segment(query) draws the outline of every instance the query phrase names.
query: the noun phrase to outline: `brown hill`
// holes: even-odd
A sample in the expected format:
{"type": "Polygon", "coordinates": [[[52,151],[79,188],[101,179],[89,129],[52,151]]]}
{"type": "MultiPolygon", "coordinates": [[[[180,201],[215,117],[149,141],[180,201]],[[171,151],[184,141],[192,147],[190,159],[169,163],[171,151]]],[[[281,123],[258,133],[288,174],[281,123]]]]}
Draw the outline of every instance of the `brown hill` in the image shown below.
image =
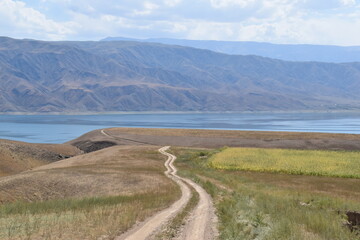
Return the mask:
{"type": "Polygon", "coordinates": [[[22,142],[13,141],[5,140],[0,140],[0,177],[14,174],[28,170],[46,164],[64,159],[81,153],[81,151],[75,147],[67,144],[34,144],[22,142]]]}
{"type": "Polygon", "coordinates": [[[29,201],[34,201],[56,199],[103,196],[130,195],[134,193],[139,193],[155,191],[162,191],[161,187],[167,187],[175,185],[163,175],[163,158],[157,151],[157,147],[125,146],[116,146],[114,147],[91,153],[81,155],[35,168],[31,170],[14,175],[0,178],[0,202],[8,202],[20,200],[29,201]]]}

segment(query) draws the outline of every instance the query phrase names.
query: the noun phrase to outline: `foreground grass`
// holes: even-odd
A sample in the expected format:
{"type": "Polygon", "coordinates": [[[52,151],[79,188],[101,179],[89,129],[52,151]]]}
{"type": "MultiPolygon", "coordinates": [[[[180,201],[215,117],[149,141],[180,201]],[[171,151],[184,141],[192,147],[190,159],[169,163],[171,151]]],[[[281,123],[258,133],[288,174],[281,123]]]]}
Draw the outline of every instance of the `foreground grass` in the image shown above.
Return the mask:
{"type": "Polygon", "coordinates": [[[0,205],[0,239],[105,239],[112,239],[130,227],[138,221],[140,221],[169,205],[179,197],[179,192],[176,187],[161,190],[153,193],[137,194],[130,196],[120,196],[74,199],[54,200],[50,201],[29,203],[22,202],[0,205]]]}
{"type": "Polygon", "coordinates": [[[218,169],[237,170],[247,170],[265,172],[275,172],[304,175],[327,176],[354,178],[360,178],[360,152],[332,151],[308,150],[274,149],[252,148],[228,148],[213,156],[210,161],[210,166],[218,169]]]}
{"type": "Polygon", "coordinates": [[[138,146],[118,146],[71,158],[31,171],[0,179],[0,239],[69,239],[73,240],[94,239],[112,239],[128,229],[137,222],[143,220],[158,211],[167,207],[180,197],[180,188],[163,174],[165,157],[158,152],[156,147],[138,146]]]}
{"type": "MultiPolygon", "coordinates": [[[[305,180],[309,177],[311,185],[307,189],[300,185],[284,186],[281,182],[286,181],[286,175],[280,176],[278,184],[274,179],[270,184],[266,181],[269,174],[250,172],[220,170],[209,167],[209,160],[218,151],[212,151],[181,149],[174,149],[178,157],[177,164],[180,170],[179,174],[191,178],[201,184],[212,196],[216,205],[219,221],[220,239],[232,240],[239,239],[287,239],[297,240],[310,239],[328,239],[349,240],[360,239],[359,235],[351,232],[344,224],[345,220],[344,210],[360,210],[360,201],[348,199],[346,195],[333,195],[331,191],[326,191],[327,185],[322,186],[323,177],[305,176],[299,176],[305,180]],[[323,189],[324,194],[319,191],[314,188],[323,189]],[[318,187],[316,179],[319,179],[318,187]]],[[[333,185],[341,187],[340,179],[328,179],[333,185]]],[[[290,181],[297,176],[287,175],[290,181]]],[[[354,191],[360,191],[359,186],[355,186],[354,191]]],[[[278,175],[274,173],[272,178],[277,179],[278,175]]]]}

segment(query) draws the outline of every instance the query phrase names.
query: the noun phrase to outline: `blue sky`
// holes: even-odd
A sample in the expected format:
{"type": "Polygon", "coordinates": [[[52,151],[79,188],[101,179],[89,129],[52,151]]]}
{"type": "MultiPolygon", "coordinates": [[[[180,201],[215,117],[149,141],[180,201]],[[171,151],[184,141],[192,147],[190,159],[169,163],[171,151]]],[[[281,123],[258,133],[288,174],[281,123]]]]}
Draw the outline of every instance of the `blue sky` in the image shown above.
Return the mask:
{"type": "Polygon", "coordinates": [[[278,43],[347,45],[360,45],[360,0],[148,0],[144,1],[134,0],[22,0],[0,0],[0,35],[16,38],[29,38],[45,40],[98,40],[110,36],[118,36],[138,38],[152,38],[161,37],[206,40],[247,41],[256,41],[278,43]]]}

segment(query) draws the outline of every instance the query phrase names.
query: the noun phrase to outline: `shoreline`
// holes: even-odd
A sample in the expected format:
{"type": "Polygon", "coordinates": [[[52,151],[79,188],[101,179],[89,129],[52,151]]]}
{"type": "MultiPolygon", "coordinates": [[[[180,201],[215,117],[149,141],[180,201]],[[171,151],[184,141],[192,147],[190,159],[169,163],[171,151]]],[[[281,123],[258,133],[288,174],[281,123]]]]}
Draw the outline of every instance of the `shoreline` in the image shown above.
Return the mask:
{"type": "Polygon", "coordinates": [[[0,115],[24,115],[22,116],[29,115],[65,115],[63,116],[70,115],[138,115],[145,114],[143,115],[149,114],[147,115],[156,114],[300,114],[311,113],[326,114],[347,113],[360,114],[360,109],[355,110],[301,110],[297,111],[297,110],[288,111],[284,110],[262,111],[111,111],[97,112],[99,111],[93,112],[92,111],[86,112],[0,112],[0,115]]]}

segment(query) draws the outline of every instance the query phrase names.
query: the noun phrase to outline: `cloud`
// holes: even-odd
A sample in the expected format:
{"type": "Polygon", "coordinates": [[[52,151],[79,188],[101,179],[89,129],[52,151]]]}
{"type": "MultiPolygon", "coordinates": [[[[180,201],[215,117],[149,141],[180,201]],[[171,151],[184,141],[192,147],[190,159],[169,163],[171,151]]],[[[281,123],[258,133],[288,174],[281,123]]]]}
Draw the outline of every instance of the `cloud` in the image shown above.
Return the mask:
{"type": "Polygon", "coordinates": [[[340,0],[341,3],[346,6],[352,6],[356,4],[356,0],[340,0]]]}
{"type": "Polygon", "coordinates": [[[199,39],[260,41],[282,43],[306,43],[352,45],[360,45],[360,33],[354,29],[360,29],[360,4],[358,0],[217,0],[108,0],[104,1],[92,0],[27,0],[26,2],[18,0],[0,0],[0,28],[3,34],[14,37],[28,37],[44,39],[97,40],[109,36],[119,36],[140,38],[161,37],[199,39]]]}
{"type": "Polygon", "coordinates": [[[238,7],[244,8],[249,6],[255,3],[258,0],[210,0],[211,6],[215,8],[226,8],[236,6],[240,6],[238,7]]]}
{"type": "Polygon", "coordinates": [[[152,14],[155,10],[159,8],[159,5],[155,4],[151,2],[144,2],[143,7],[143,9],[141,10],[135,10],[133,11],[133,15],[137,16],[142,15],[148,15],[152,14]]]}
{"type": "Polygon", "coordinates": [[[58,23],[52,20],[47,18],[44,14],[32,8],[26,6],[24,2],[19,1],[5,0],[0,0],[0,23],[2,34],[7,34],[7,33],[11,36],[16,36],[21,37],[20,35],[21,33],[24,37],[31,36],[44,37],[48,39],[61,39],[67,35],[72,33],[71,27],[72,23],[58,23]]]}
{"type": "Polygon", "coordinates": [[[182,2],[182,0],[164,0],[165,5],[169,6],[170,7],[174,7],[182,2]]]}

